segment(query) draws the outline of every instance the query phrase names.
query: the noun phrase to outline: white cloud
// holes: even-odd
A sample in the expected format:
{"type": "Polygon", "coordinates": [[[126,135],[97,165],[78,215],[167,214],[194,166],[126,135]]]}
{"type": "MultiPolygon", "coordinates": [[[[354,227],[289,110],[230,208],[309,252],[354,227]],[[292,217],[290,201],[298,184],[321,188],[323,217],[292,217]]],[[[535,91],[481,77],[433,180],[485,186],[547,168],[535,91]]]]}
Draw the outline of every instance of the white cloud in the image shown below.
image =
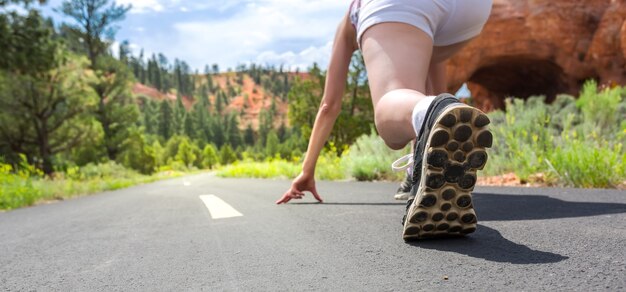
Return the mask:
{"type": "Polygon", "coordinates": [[[254,62],[262,65],[267,64],[272,64],[279,65],[284,64],[288,70],[292,70],[298,69],[302,71],[307,69],[314,63],[323,65],[328,64],[333,42],[328,42],[325,46],[315,47],[312,46],[297,53],[290,51],[279,54],[274,51],[266,51],[259,54],[254,62]]]}
{"type": "Polygon", "coordinates": [[[264,1],[247,2],[236,15],[224,20],[189,21],[174,24],[180,41],[172,43],[172,50],[185,53],[184,59],[191,63],[193,67],[202,67],[197,62],[204,59],[206,63],[220,63],[233,68],[238,64],[252,61],[263,63],[283,64],[289,67],[305,68],[316,62],[323,66],[327,63],[330,53],[331,42],[337,25],[347,9],[349,2],[324,0],[315,1],[268,0],[264,1]]]}
{"type": "Polygon", "coordinates": [[[132,16],[127,17],[136,21],[126,29],[128,39],[144,48],[145,56],[149,57],[148,52],[162,52],[171,60],[177,58],[185,61],[193,68],[202,71],[205,65],[217,63],[222,70],[251,62],[262,64],[283,65],[287,68],[306,70],[315,61],[323,68],[328,64],[334,33],[339,22],[349,7],[350,0],[220,0],[202,1],[180,0],[117,0],[118,4],[133,3],[132,16]],[[158,24],[154,23],[155,16],[150,14],[157,14],[158,24]],[[139,28],[146,28],[143,32],[139,28]]]}
{"type": "Polygon", "coordinates": [[[157,12],[163,11],[164,7],[163,0],[117,0],[116,3],[120,5],[125,5],[132,4],[132,8],[130,12],[133,13],[144,13],[152,11],[157,12]]]}

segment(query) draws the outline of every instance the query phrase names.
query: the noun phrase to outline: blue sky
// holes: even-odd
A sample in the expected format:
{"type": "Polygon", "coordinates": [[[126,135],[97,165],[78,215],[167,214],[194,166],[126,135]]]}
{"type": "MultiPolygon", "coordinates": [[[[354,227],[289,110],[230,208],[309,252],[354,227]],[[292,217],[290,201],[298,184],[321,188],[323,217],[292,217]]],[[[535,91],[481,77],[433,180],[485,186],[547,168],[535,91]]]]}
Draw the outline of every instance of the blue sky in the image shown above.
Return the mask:
{"type": "MultiPolygon", "coordinates": [[[[283,65],[287,68],[304,70],[316,62],[324,68],[328,65],[334,32],[339,22],[348,9],[350,0],[213,0],[201,1],[179,0],[117,0],[118,4],[132,4],[133,8],[122,22],[118,23],[119,29],[116,36],[116,41],[128,40],[136,56],[143,47],[146,55],[162,52],[171,60],[177,58],[186,61],[191,67],[203,71],[204,65],[217,63],[221,69],[234,68],[239,64],[249,63],[283,65]]],[[[45,15],[51,16],[58,22],[63,20],[60,14],[52,11],[51,7],[59,7],[62,0],[49,0],[43,10],[45,15]]]]}

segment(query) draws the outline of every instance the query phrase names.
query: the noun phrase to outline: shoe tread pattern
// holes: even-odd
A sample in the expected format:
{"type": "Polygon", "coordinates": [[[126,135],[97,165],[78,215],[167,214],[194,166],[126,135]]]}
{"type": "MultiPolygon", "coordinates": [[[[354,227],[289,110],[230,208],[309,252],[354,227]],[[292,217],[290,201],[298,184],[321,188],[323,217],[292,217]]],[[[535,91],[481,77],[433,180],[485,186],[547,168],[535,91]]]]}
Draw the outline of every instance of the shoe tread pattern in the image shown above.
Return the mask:
{"type": "Polygon", "coordinates": [[[477,219],[473,206],[471,194],[476,183],[477,171],[483,169],[487,160],[486,148],[492,147],[492,134],[488,129],[489,119],[482,111],[463,104],[455,105],[446,108],[435,121],[425,146],[422,166],[415,199],[408,207],[403,233],[403,239],[408,240],[432,237],[460,236],[474,232],[477,226],[477,219]]]}

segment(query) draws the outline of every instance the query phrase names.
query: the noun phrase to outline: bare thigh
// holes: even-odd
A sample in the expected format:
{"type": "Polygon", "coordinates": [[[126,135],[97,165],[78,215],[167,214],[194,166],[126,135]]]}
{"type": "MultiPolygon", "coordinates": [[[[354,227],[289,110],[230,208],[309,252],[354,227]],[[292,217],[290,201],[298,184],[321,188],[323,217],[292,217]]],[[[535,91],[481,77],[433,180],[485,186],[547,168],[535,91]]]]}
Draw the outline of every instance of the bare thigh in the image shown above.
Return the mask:
{"type": "Polygon", "coordinates": [[[433,48],[433,42],[429,35],[414,26],[402,23],[389,22],[375,25],[365,31],[361,39],[361,47],[368,74],[369,83],[373,101],[375,107],[382,96],[388,92],[398,89],[410,89],[424,94],[433,48]]]}
{"type": "Polygon", "coordinates": [[[433,63],[441,63],[455,55],[459,51],[469,43],[472,39],[464,41],[446,46],[437,46],[433,48],[432,58],[431,58],[433,63]]]}
{"type": "Polygon", "coordinates": [[[446,60],[450,58],[471,41],[469,40],[446,46],[438,46],[434,47],[427,79],[425,95],[437,95],[447,91],[446,64],[446,60]]]}

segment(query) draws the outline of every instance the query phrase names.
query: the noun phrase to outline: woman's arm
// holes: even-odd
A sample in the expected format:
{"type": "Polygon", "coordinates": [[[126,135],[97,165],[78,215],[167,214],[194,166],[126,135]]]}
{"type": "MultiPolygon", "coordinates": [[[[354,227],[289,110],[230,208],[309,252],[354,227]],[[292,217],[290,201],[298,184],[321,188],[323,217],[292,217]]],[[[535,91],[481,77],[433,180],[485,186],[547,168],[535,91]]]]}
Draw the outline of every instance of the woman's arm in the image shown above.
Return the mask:
{"type": "Polygon", "coordinates": [[[334,124],[341,110],[343,93],[345,89],[348,71],[352,55],[356,49],[355,44],[355,33],[347,15],[346,15],[337,30],[334,41],[330,62],[327,73],[324,91],[319,110],[317,114],[310,139],[308,148],[303,165],[303,173],[313,176],[315,170],[315,166],[320,153],[332,130],[334,124]]]}
{"type": "Polygon", "coordinates": [[[294,180],[290,189],[276,203],[280,204],[285,203],[292,199],[300,199],[304,195],[303,191],[310,191],[319,202],[323,201],[315,189],[314,177],[316,164],[322,149],[329,136],[335,122],[341,110],[342,98],[344,92],[349,66],[353,52],[357,49],[355,38],[356,33],[347,14],[339,25],[335,37],[329,67],[327,73],[323,97],[315,120],[308,147],[305,157],[301,174],[294,180]]]}

